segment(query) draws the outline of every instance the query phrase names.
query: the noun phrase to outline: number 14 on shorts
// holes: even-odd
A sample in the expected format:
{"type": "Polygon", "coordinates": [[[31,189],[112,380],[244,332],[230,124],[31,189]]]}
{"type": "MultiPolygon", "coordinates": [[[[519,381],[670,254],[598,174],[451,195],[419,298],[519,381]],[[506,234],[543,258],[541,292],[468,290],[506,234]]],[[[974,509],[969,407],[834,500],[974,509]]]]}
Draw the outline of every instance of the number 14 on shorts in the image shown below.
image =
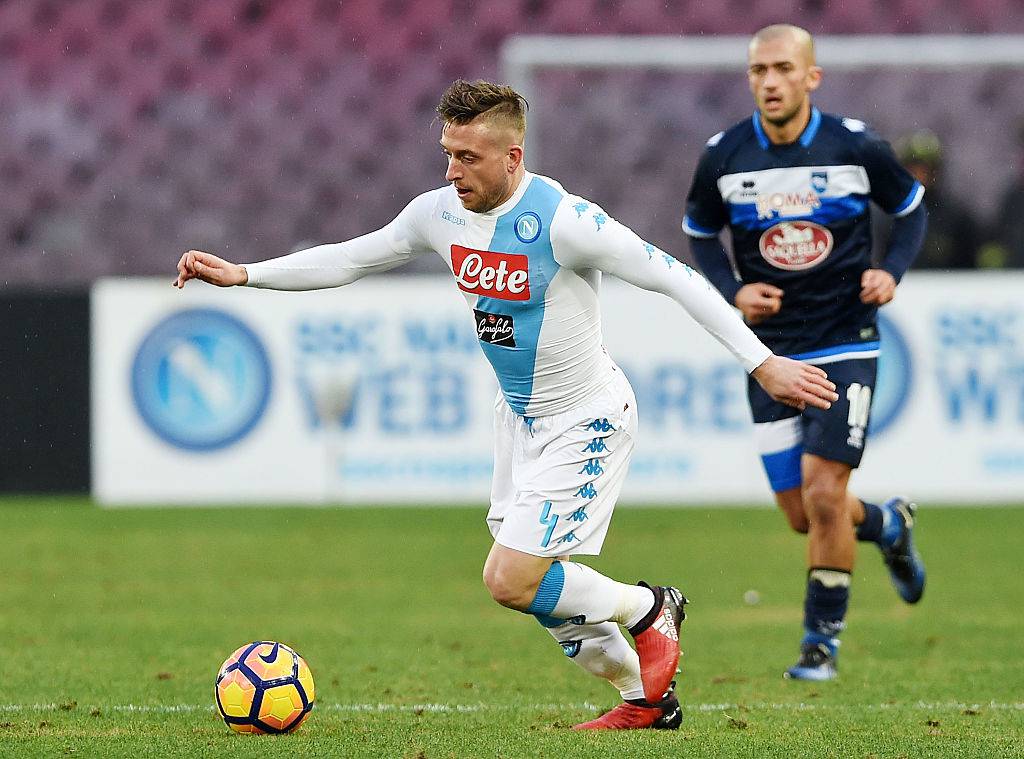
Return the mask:
{"type": "MultiPolygon", "coordinates": [[[[545,548],[549,546],[550,542],[559,519],[558,514],[552,512],[552,501],[545,501],[540,518],[539,522],[547,527],[545,534],[541,542],[541,547],[545,548]]],[[[582,522],[588,518],[584,506],[580,506],[567,517],[568,522],[582,522]]],[[[573,531],[571,531],[555,542],[562,543],[569,543],[577,539],[573,531]]]]}

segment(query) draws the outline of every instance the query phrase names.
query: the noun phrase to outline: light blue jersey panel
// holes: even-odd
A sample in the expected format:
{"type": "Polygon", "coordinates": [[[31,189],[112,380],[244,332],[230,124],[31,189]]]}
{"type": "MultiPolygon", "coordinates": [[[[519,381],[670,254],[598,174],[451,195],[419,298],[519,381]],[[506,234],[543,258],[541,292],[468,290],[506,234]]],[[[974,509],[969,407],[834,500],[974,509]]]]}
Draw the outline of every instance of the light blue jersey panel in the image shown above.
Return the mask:
{"type": "Polygon", "coordinates": [[[494,252],[524,255],[528,257],[530,298],[524,302],[480,296],[475,307],[479,310],[511,317],[513,321],[515,347],[480,341],[481,348],[493,367],[506,400],[516,413],[524,415],[532,397],[538,342],[544,315],[544,303],[548,286],[560,267],[554,259],[550,238],[551,221],[563,196],[561,192],[539,178],[533,177],[524,195],[513,209],[499,218],[488,249],[494,252]]]}

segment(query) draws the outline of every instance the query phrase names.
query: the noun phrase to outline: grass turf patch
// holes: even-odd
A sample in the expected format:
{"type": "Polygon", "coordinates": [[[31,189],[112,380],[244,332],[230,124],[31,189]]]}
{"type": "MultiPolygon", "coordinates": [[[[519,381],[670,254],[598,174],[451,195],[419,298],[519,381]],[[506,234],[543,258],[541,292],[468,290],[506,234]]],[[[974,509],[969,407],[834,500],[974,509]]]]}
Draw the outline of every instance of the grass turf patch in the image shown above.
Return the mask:
{"type": "Polygon", "coordinates": [[[684,726],[676,733],[574,734],[566,728],[616,703],[613,689],[574,667],[533,619],[494,606],[479,578],[490,540],[481,509],[184,509],[100,510],[79,499],[7,499],[0,504],[5,533],[5,578],[0,587],[0,630],[7,654],[0,659],[0,745],[4,756],[250,756],[254,753],[353,757],[630,756],[873,757],[1024,756],[1020,607],[1024,599],[1017,561],[1024,509],[923,509],[917,541],[928,565],[929,585],[921,605],[909,608],[897,600],[874,546],[861,546],[837,683],[817,684],[785,682],[780,674],[796,657],[804,584],[803,539],[788,532],[780,515],[762,509],[620,509],[597,567],[618,579],[677,583],[692,600],[682,632],[684,726]],[[317,685],[317,709],[297,734],[283,737],[234,736],[213,712],[213,680],[220,662],[237,646],[257,638],[283,640],[310,662],[317,685]],[[747,590],[757,590],[758,604],[744,603],[747,590]]]}

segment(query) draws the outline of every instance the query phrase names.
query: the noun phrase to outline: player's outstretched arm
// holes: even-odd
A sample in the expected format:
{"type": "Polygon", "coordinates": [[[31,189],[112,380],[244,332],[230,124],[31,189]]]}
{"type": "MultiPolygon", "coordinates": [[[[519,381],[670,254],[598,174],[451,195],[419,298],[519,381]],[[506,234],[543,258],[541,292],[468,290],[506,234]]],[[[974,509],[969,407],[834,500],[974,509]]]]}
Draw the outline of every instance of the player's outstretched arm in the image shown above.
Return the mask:
{"type": "MultiPolygon", "coordinates": [[[[809,405],[825,409],[839,397],[823,370],[791,359],[775,356],[740,319],[736,312],[704,278],[688,266],[642,240],[631,230],[607,217],[599,207],[581,200],[571,205],[573,213],[562,215],[564,226],[552,225],[552,243],[558,262],[571,268],[583,267],[600,269],[644,289],[664,294],[674,299],[709,333],[727,348],[775,400],[802,409],[809,405]],[[600,224],[596,223],[595,214],[600,214],[600,224]]],[[[781,297],[781,292],[774,288],[764,296],[767,302],[781,297]]]]}
{"type": "Polygon", "coordinates": [[[750,373],[751,375],[773,399],[802,410],[808,406],[827,410],[838,398],[834,383],[828,380],[826,373],[820,368],[788,358],[772,355],[750,373]]]}
{"type": "Polygon", "coordinates": [[[238,265],[201,251],[191,250],[184,253],[178,265],[178,276],[174,283],[180,289],[189,279],[198,279],[220,286],[244,285],[268,289],[296,291],[341,287],[370,274],[386,271],[432,249],[424,230],[433,213],[437,190],[418,195],[385,227],[347,241],[316,246],[257,263],[238,265]]]}
{"type": "Polygon", "coordinates": [[[182,256],[177,265],[178,275],[174,283],[177,288],[182,288],[186,282],[192,279],[196,279],[223,287],[246,284],[248,280],[246,269],[242,266],[227,261],[221,258],[206,252],[197,250],[188,250],[182,256]]]}
{"type": "Polygon", "coordinates": [[[749,374],[773,354],[743,322],[735,310],[704,277],[687,265],[641,239],[631,230],[610,218],[596,205],[572,197],[571,201],[560,209],[551,226],[551,238],[556,260],[565,267],[576,269],[598,269],[641,288],[666,295],[676,301],[694,320],[733,354],[749,374]]]}

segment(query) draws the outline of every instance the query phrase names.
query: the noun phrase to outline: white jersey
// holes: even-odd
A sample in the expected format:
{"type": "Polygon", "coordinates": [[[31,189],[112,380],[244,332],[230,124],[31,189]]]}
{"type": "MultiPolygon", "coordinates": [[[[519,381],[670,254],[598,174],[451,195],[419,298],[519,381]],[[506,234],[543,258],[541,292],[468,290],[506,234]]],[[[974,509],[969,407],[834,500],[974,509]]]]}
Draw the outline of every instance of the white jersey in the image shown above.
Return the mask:
{"type": "Polygon", "coordinates": [[[517,413],[530,418],[564,412],[594,397],[614,379],[613,362],[603,349],[598,294],[602,271],[643,288],[670,296],[682,305],[703,327],[725,345],[750,372],[771,355],[719,294],[695,270],[656,248],[607,215],[599,206],[566,192],[556,181],[527,172],[511,198],[485,214],[465,210],[451,185],[417,196],[390,224],[377,231],[346,242],[318,246],[273,260],[246,266],[249,286],[285,290],[302,290],[341,286],[374,272],[384,271],[431,250],[446,261],[474,316],[480,346],[493,367],[508,405],[517,413]]]}

